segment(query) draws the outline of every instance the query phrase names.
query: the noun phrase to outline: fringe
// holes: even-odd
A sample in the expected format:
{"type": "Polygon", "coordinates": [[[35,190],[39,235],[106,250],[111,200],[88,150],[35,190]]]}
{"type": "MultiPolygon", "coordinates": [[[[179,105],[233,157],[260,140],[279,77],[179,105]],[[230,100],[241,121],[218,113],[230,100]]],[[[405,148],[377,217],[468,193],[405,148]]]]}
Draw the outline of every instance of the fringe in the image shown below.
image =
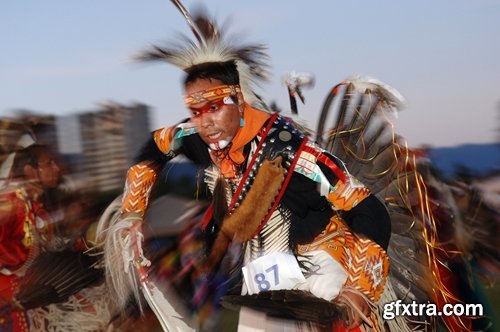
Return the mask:
{"type": "Polygon", "coordinates": [[[67,301],[61,304],[54,304],[30,310],[27,313],[30,323],[30,331],[39,332],[45,331],[58,332],[86,332],[105,331],[111,318],[110,299],[106,289],[106,285],[104,284],[98,286],[84,289],[80,292],[69,297],[67,301]]]}
{"type": "Polygon", "coordinates": [[[139,256],[142,260],[139,262],[142,266],[147,265],[148,261],[142,256],[142,250],[140,242],[142,239],[142,234],[137,230],[132,230],[133,225],[132,221],[121,217],[119,213],[121,197],[117,197],[107,208],[99,220],[97,230],[96,241],[104,252],[105,277],[107,286],[117,310],[121,310],[126,307],[129,298],[131,294],[139,306],[142,314],[143,310],[141,294],[134,266],[134,246],[138,246],[139,256]]]}
{"type": "Polygon", "coordinates": [[[413,328],[410,325],[411,322],[403,316],[396,316],[394,319],[388,320],[381,319],[383,318],[384,306],[386,303],[398,300],[397,296],[393,287],[391,280],[391,278],[387,278],[383,293],[377,304],[377,309],[376,314],[377,320],[377,325],[375,326],[379,331],[402,332],[410,332],[419,330],[418,326],[413,328]]]}

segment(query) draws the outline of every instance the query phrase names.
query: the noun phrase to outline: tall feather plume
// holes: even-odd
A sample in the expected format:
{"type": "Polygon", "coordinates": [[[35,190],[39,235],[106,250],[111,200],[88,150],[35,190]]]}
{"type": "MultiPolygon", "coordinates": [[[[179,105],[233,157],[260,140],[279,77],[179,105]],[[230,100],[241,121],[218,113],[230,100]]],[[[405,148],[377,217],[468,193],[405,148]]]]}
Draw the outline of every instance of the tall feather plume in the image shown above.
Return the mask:
{"type": "MultiPolygon", "coordinates": [[[[411,157],[401,138],[395,133],[389,116],[404,108],[405,102],[401,94],[391,87],[373,78],[356,76],[333,87],[325,101],[317,128],[317,142],[322,146],[345,162],[349,172],[369,188],[372,193],[385,203],[391,218],[392,235],[388,250],[391,261],[391,268],[389,278],[392,289],[391,296],[406,302],[415,301],[423,304],[428,300],[433,286],[429,281],[430,272],[428,256],[426,254],[426,239],[423,234],[425,222],[430,217],[426,214],[416,214],[414,207],[419,205],[422,197],[418,196],[419,180],[418,174],[411,166],[411,157]]],[[[416,321],[409,324],[414,327],[420,323],[416,321]]],[[[394,330],[404,330],[400,326],[394,330]]]]}
{"type": "Polygon", "coordinates": [[[203,14],[203,11],[199,10],[195,15],[195,25],[198,29],[198,33],[201,34],[202,40],[211,41],[220,40],[221,36],[218,26],[214,23],[216,22],[211,20],[203,14]]]}
{"type": "Polygon", "coordinates": [[[406,107],[406,101],[402,94],[394,88],[372,77],[355,75],[348,78],[348,82],[349,80],[359,92],[363,93],[366,91],[371,91],[387,104],[392,110],[397,111],[401,110],[406,107]]]}
{"type": "Polygon", "coordinates": [[[194,23],[189,13],[182,4],[179,0],[172,0],[172,2],[179,10],[183,15],[198,41],[201,43],[203,42],[200,32],[198,29],[197,24],[194,23]]]}
{"type": "Polygon", "coordinates": [[[150,49],[139,54],[137,58],[143,61],[165,61],[174,65],[187,72],[196,65],[211,62],[218,62],[235,61],[239,74],[242,93],[247,103],[252,104],[263,102],[253,93],[253,86],[259,82],[267,80],[269,75],[268,57],[265,44],[241,44],[232,39],[226,37],[224,29],[220,28],[215,19],[209,17],[206,11],[200,8],[191,16],[178,0],[171,0],[182,13],[195,36],[196,42],[185,35],[181,35],[183,42],[171,43],[171,46],[162,47],[155,45],[150,49]]]}
{"type": "MultiPolygon", "coordinates": [[[[483,203],[480,195],[469,187],[443,182],[433,174],[426,158],[422,158],[419,151],[409,149],[403,139],[395,133],[389,115],[394,115],[406,105],[404,99],[398,91],[373,78],[356,76],[335,86],[327,97],[318,123],[317,142],[345,162],[351,174],[358,178],[375,195],[384,202],[391,218],[391,239],[387,250],[391,261],[388,287],[381,304],[397,299],[407,303],[414,301],[421,304],[430,301],[437,303],[454,303],[462,300],[449,281],[455,265],[460,264],[470,271],[470,257],[481,267],[482,276],[486,277],[499,271],[500,259],[497,248],[498,213],[483,203]]],[[[428,323],[423,316],[417,319],[388,322],[389,329],[396,331],[408,330],[403,324],[412,329],[426,329],[428,323]]],[[[467,325],[467,318],[453,316],[442,318],[442,322],[450,331],[467,325]]]]}
{"type": "Polygon", "coordinates": [[[394,114],[405,106],[404,98],[397,90],[378,80],[368,77],[355,76],[337,85],[332,89],[324,103],[317,129],[316,141],[326,149],[344,161],[349,167],[349,171],[367,185],[374,194],[378,194],[390,181],[399,162],[401,138],[393,132],[392,124],[387,116],[387,112],[394,114]],[[327,126],[332,113],[336,114],[332,126],[327,126]]]}

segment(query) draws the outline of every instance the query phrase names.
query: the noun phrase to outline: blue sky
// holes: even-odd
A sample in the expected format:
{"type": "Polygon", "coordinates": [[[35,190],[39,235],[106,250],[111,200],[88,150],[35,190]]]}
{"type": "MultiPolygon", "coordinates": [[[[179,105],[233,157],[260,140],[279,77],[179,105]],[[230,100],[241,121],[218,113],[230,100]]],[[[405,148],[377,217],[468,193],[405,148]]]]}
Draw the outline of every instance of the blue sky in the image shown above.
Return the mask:
{"type": "MultiPolygon", "coordinates": [[[[336,83],[353,74],[370,75],[395,87],[407,98],[408,107],[395,122],[397,131],[407,138],[411,147],[426,144],[441,146],[498,141],[500,122],[500,0],[342,1],[270,1],[258,0],[242,2],[223,0],[204,1],[212,14],[223,20],[231,18],[231,32],[246,34],[245,40],[268,43],[274,78],[258,90],[267,101],[275,100],[283,109],[288,107],[287,95],[280,78],[283,73],[293,70],[313,73],[317,79],[314,89],[306,91],[306,106],[300,105],[299,113],[313,125],[328,90],[336,83]]],[[[43,1],[27,0],[23,1],[1,1],[0,6],[0,116],[12,115],[13,109],[29,109],[44,113],[67,114],[96,109],[99,104],[111,101],[123,103],[144,102],[153,108],[152,129],[172,124],[186,115],[182,103],[180,82],[181,70],[166,64],[138,64],[131,61],[131,57],[151,44],[174,40],[177,32],[190,33],[182,17],[168,0],[132,1],[128,0],[86,1],[52,0],[43,1]]],[[[184,0],[185,7],[191,8],[201,2],[184,0]]]]}

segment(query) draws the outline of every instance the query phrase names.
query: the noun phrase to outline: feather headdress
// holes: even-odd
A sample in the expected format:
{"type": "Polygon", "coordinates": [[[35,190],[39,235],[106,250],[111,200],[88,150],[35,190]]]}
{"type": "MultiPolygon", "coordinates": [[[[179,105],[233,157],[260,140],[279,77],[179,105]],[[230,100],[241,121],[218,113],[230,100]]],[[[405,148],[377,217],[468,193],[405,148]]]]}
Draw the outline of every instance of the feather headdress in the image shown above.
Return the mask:
{"type": "Polygon", "coordinates": [[[171,0],[185,17],[196,39],[196,42],[184,35],[183,44],[178,43],[168,47],[153,46],[151,50],[146,51],[139,55],[138,59],[147,61],[156,60],[162,60],[170,63],[180,68],[187,73],[196,66],[206,63],[234,61],[237,67],[239,75],[241,89],[246,102],[250,104],[261,101],[253,91],[252,86],[258,82],[267,80],[268,76],[268,56],[266,52],[266,46],[262,44],[239,44],[225,37],[224,32],[219,27],[215,19],[209,17],[206,11],[199,9],[192,17],[189,13],[178,0],[171,0]]]}

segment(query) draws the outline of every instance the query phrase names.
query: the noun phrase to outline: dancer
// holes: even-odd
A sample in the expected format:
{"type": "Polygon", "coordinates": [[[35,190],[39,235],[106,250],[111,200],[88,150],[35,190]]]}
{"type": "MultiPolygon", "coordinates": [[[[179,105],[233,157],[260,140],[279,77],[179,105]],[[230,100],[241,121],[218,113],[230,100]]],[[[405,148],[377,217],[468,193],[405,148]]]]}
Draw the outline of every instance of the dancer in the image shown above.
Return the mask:
{"type": "MultiPolygon", "coordinates": [[[[154,294],[157,290],[148,280],[146,271],[149,262],[142,252],[142,224],[151,191],[164,165],[177,155],[183,154],[205,169],[204,180],[213,196],[213,202],[201,224],[205,241],[204,253],[195,263],[196,274],[212,281],[217,279],[217,295],[209,300],[217,307],[222,296],[230,294],[252,295],[276,292],[307,295],[302,303],[283,316],[317,323],[322,325],[343,324],[348,328],[377,325],[375,303],[383,292],[389,266],[386,250],[390,236],[390,220],[385,207],[366,187],[351,174],[343,161],[320,147],[291,119],[267,112],[265,105],[252,90],[252,79],[264,79],[266,72],[266,55],[263,45],[232,45],[227,43],[217,25],[203,13],[192,17],[176,2],[190,23],[198,41],[179,48],[155,48],[140,57],[145,60],[164,60],[181,68],[186,74],[184,80],[184,100],[190,117],[176,125],[156,130],[128,173],[120,214],[111,225],[101,225],[99,232],[106,232],[105,256],[108,280],[118,304],[125,305],[131,292],[139,298],[138,281],[152,306],[158,310],[154,294]],[[305,300],[310,294],[309,299],[322,299],[325,314],[315,319],[309,313],[319,308],[304,309],[312,303],[305,300]]],[[[165,327],[172,317],[163,317],[165,327]]],[[[234,305],[242,299],[233,297],[234,305]]]]}

